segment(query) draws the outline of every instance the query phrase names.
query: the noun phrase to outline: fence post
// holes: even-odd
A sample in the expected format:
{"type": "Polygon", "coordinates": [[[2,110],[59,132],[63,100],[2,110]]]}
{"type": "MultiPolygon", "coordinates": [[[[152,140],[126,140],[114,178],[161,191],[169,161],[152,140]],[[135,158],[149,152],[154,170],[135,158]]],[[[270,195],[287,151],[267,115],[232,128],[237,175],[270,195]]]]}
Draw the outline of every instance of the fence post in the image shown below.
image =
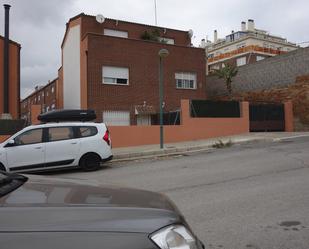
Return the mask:
{"type": "Polygon", "coordinates": [[[285,131],[288,132],[293,132],[294,130],[294,122],[293,109],[293,105],[292,101],[288,101],[284,103],[284,107],[285,123],[285,131]]]}

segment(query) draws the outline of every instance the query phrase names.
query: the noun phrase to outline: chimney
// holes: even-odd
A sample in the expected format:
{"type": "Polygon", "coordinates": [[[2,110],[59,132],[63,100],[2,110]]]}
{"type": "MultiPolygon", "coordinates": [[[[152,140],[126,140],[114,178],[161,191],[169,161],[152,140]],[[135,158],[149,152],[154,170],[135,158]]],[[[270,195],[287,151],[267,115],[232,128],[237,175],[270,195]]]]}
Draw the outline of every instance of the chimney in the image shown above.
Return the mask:
{"type": "Polygon", "coordinates": [[[3,71],[4,79],[3,77],[4,82],[3,87],[3,113],[9,113],[9,11],[11,6],[7,4],[4,4],[5,14],[5,24],[4,28],[5,30],[4,45],[4,49],[3,53],[4,55],[3,60],[4,64],[3,71]]]}
{"type": "Polygon", "coordinates": [[[216,43],[218,39],[218,37],[217,30],[214,30],[214,43],[216,43]]]}
{"type": "Polygon", "coordinates": [[[242,21],[241,24],[241,31],[245,31],[246,29],[246,22],[242,21]]]}
{"type": "Polygon", "coordinates": [[[203,40],[202,38],[200,47],[202,48],[206,48],[206,42],[204,38],[203,40]]]}
{"type": "Polygon", "coordinates": [[[254,31],[255,30],[255,26],[254,21],[253,19],[248,19],[248,30],[250,31],[254,31]]]}

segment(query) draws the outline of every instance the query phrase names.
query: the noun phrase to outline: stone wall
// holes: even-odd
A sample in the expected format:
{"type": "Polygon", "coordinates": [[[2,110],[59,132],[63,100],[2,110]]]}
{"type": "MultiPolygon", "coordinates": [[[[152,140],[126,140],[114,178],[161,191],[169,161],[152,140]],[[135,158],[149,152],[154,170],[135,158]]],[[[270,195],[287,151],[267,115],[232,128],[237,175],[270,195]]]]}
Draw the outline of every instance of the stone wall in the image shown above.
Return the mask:
{"type": "MultiPolygon", "coordinates": [[[[281,87],[286,87],[294,83],[297,76],[305,75],[309,75],[309,47],[303,48],[281,55],[270,58],[251,64],[239,67],[237,76],[233,79],[232,86],[234,93],[247,92],[252,91],[269,89],[281,87]]],[[[206,82],[207,96],[210,97],[218,96],[227,94],[224,81],[213,75],[206,78],[206,82]]]]}
{"type": "MultiPolygon", "coordinates": [[[[279,87],[271,89],[255,91],[248,92],[234,93],[232,98],[236,100],[252,102],[276,102],[280,103],[285,102],[290,100],[293,104],[294,120],[294,131],[309,131],[309,74],[307,75],[297,77],[295,83],[285,87],[279,87]]],[[[228,99],[228,96],[222,96],[220,97],[215,97],[215,99],[228,99]]]]}

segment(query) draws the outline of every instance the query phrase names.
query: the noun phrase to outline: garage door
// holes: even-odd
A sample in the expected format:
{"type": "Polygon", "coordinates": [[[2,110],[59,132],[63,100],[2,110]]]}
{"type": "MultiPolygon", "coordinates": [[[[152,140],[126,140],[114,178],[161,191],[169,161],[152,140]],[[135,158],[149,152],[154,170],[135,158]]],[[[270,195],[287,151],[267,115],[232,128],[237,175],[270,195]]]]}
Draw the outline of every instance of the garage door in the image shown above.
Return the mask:
{"type": "Polygon", "coordinates": [[[130,112],[128,111],[104,111],[103,114],[103,122],[108,125],[111,126],[129,126],[130,124],[130,112]]]}

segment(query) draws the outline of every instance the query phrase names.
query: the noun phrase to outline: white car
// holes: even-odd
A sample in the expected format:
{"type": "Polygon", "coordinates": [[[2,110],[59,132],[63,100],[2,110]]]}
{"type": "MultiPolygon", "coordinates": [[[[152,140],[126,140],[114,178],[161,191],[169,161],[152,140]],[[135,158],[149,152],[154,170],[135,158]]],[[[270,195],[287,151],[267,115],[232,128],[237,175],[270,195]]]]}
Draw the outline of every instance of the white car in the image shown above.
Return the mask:
{"type": "Polygon", "coordinates": [[[111,145],[111,141],[108,129],[104,123],[80,122],[66,122],[62,123],[51,123],[29,126],[20,131],[8,139],[4,142],[0,144],[0,170],[4,170],[8,172],[18,172],[41,171],[55,169],[79,167],[87,171],[99,169],[101,161],[107,161],[112,159],[111,145]]]}

